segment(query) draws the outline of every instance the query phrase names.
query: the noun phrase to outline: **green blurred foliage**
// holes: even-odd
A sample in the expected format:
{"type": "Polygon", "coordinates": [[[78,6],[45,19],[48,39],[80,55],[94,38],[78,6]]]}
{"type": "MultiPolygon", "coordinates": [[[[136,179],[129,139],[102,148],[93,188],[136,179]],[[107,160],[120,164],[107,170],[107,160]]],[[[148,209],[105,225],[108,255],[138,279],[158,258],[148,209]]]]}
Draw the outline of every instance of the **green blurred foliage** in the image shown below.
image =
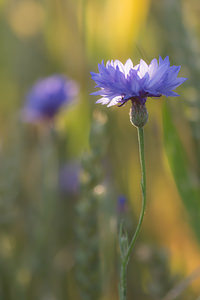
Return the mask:
{"type": "Polygon", "coordinates": [[[198,240],[200,239],[200,229],[199,225],[200,213],[200,201],[199,203],[200,195],[200,190],[199,183],[197,178],[198,174],[193,174],[191,169],[189,167],[187,158],[182,142],[181,142],[174,124],[173,123],[169,107],[165,104],[163,111],[163,118],[164,136],[165,146],[171,168],[179,191],[182,199],[186,207],[187,213],[191,223],[197,236],[198,240]]]}

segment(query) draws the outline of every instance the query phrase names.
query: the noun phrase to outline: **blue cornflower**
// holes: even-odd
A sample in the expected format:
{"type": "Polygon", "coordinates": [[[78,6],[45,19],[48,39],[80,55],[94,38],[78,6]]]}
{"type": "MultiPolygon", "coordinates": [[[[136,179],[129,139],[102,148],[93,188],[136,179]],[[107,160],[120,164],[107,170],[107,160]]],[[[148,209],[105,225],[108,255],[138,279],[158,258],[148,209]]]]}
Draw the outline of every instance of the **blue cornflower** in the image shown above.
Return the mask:
{"type": "Polygon", "coordinates": [[[159,62],[154,58],[148,66],[145,61],[141,59],[139,64],[134,67],[131,59],[128,59],[124,65],[118,60],[112,61],[114,60],[108,61],[105,66],[103,61],[98,65],[99,69],[99,73],[91,72],[92,79],[97,83],[96,87],[101,89],[91,94],[96,95],[103,97],[96,102],[109,106],[117,105],[121,106],[129,100],[144,105],[148,97],[159,97],[163,95],[167,96],[179,96],[174,90],[186,80],[186,78],[176,78],[180,70],[180,66],[170,66],[169,57],[167,56],[164,60],[159,56],[159,62]]]}
{"type": "Polygon", "coordinates": [[[127,207],[127,199],[124,195],[120,195],[118,198],[117,205],[117,209],[119,213],[124,213],[126,211],[127,207]]]}
{"type": "Polygon", "coordinates": [[[59,187],[62,194],[65,194],[71,196],[78,196],[80,192],[80,176],[81,168],[80,164],[76,161],[69,161],[69,162],[65,164],[60,168],[59,175],[59,187]]]}
{"type": "Polygon", "coordinates": [[[53,75],[48,77],[41,79],[35,84],[27,95],[26,100],[23,111],[23,119],[27,122],[36,122],[40,120],[51,120],[56,114],[62,106],[70,104],[74,100],[78,93],[78,89],[77,84],[73,81],[68,79],[63,75],[53,75]]]}

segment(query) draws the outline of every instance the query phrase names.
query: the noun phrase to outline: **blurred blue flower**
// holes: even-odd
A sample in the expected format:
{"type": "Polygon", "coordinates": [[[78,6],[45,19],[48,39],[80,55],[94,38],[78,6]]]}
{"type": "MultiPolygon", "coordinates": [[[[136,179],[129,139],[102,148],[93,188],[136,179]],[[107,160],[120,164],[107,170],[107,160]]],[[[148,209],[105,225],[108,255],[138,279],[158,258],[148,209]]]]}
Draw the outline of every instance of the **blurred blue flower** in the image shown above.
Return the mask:
{"type": "Polygon", "coordinates": [[[23,120],[27,122],[36,122],[39,120],[47,120],[52,119],[63,105],[69,105],[74,100],[78,93],[78,88],[77,84],[73,81],[68,79],[63,75],[54,75],[41,79],[31,88],[30,92],[26,95],[26,100],[22,114],[23,120]]]}
{"type": "Polygon", "coordinates": [[[112,61],[114,60],[108,61],[105,66],[103,61],[98,65],[99,73],[91,72],[92,79],[97,83],[96,87],[101,89],[91,94],[95,95],[100,95],[102,98],[95,103],[100,103],[109,107],[115,105],[121,106],[129,100],[135,101],[141,104],[145,104],[147,97],[160,97],[161,95],[170,96],[180,96],[173,91],[187,79],[185,78],[176,78],[181,68],[180,66],[170,66],[169,57],[167,56],[164,60],[159,56],[159,62],[154,58],[148,66],[141,58],[139,65],[133,66],[131,59],[128,59],[124,65],[118,60],[112,61]]]}
{"type": "Polygon", "coordinates": [[[127,199],[124,195],[120,195],[118,198],[117,205],[117,209],[118,213],[122,214],[126,212],[127,208],[127,199]]]}
{"type": "Polygon", "coordinates": [[[59,188],[62,194],[64,194],[70,196],[78,196],[80,191],[80,174],[81,168],[79,163],[75,161],[71,161],[62,166],[59,172],[59,188]]]}

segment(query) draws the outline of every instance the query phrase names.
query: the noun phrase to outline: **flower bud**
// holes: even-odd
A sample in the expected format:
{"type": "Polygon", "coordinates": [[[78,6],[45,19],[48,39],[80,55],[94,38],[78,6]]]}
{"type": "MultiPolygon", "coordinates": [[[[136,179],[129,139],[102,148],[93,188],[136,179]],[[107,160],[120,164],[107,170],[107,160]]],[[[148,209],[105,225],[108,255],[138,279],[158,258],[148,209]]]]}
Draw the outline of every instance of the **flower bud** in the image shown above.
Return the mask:
{"type": "Polygon", "coordinates": [[[146,123],[148,119],[148,113],[145,104],[141,104],[141,103],[136,101],[132,101],[132,107],[131,107],[129,115],[130,115],[130,120],[132,124],[133,125],[140,128],[143,127],[146,123]]]}

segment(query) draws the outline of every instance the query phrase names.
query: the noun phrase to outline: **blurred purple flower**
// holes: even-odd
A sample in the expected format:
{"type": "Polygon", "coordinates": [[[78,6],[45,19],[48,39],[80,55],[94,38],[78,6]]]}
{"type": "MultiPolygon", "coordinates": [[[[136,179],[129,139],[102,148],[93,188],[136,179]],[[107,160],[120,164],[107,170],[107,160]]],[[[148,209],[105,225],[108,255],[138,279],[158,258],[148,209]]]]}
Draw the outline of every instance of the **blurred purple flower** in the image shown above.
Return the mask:
{"type": "Polygon", "coordinates": [[[180,96],[173,91],[187,79],[185,78],[176,78],[181,68],[180,66],[170,66],[169,57],[167,56],[164,60],[159,56],[159,62],[154,58],[148,66],[141,58],[139,65],[133,66],[131,59],[128,59],[124,65],[118,60],[112,61],[114,60],[108,61],[105,66],[103,61],[98,65],[99,73],[91,72],[92,79],[97,83],[96,87],[101,89],[91,94],[95,95],[100,95],[102,98],[95,103],[100,103],[109,107],[115,105],[121,106],[129,100],[133,102],[138,102],[143,105],[146,101],[148,97],[159,97],[163,95],[167,96],[180,96]]]}
{"type": "Polygon", "coordinates": [[[70,161],[70,162],[66,164],[60,169],[59,176],[59,185],[60,191],[64,194],[72,196],[76,196],[79,194],[80,190],[80,169],[81,171],[80,165],[78,162],[70,161]]]}
{"type": "Polygon", "coordinates": [[[40,120],[51,120],[56,114],[63,105],[68,105],[73,102],[78,93],[78,88],[77,84],[73,81],[68,79],[63,75],[54,75],[38,80],[34,86],[30,90],[26,97],[26,101],[22,113],[23,120],[27,122],[36,122],[40,120]]]}
{"type": "Polygon", "coordinates": [[[120,195],[118,198],[117,205],[117,209],[118,213],[122,214],[126,212],[127,208],[127,199],[124,195],[120,195]]]}

